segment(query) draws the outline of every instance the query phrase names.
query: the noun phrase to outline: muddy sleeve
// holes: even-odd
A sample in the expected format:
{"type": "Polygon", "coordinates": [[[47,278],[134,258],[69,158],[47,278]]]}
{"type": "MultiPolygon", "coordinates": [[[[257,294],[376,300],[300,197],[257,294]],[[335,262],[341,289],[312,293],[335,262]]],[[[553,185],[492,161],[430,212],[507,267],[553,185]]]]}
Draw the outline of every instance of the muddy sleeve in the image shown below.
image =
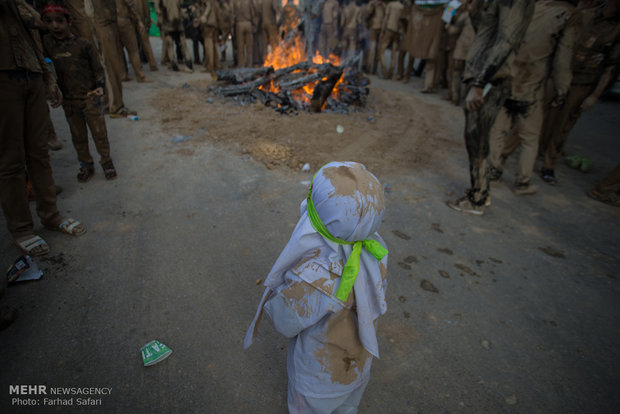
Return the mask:
{"type": "Polygon", "coordinates": [[[131,21],[135,24],[141,21],[137,6],[136,5],[134,0],[125,0],[126,5],[129,12],[129,17],[131,21]]]}
{"type": "Polygon", "coordinates": [[[488,83],[498,71],[508,57],[510,53],[518,47],[528,27],[532,17],[534,9],[534,0],[516,0],[512,1],[498,1],[494,2],[495,12],[485,17],[485,23],[490,23],[491,27],[479,28],[479,32],[496,31],[496,35],[489,37],[490,41],[483,50],[478,51],[483,55],[478,58],[480,65],[474,79],[474,85],[482,87],[488,83]]]}
{"type": "Polygon", "coordinates": [[[286,337],[291,338],[297,335],[305,329],[316,324],[329,313],[338,311],[342,307],[333,300],[291,272],[287,272],[284,283],[274,291],[263,307],[265,312],[277,331],[286,337]]]}
{"type": "Polygon", "coordinates": [[[578,28],[577,26],[569,22],[569,23],[559,38],[555,53],[553,62],[552,75],[556,96],[562,100],[566,97],[572,80],[571,64],[576,33],[578,28]]]}

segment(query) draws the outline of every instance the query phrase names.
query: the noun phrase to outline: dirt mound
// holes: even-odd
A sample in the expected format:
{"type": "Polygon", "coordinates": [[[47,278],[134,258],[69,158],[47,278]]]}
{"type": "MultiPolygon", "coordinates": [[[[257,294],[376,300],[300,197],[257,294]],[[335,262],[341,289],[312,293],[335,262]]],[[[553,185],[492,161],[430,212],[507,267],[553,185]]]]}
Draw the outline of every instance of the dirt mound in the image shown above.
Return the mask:
{"type": "Polygon", "coordinates": [[[198,145],[202,140],[249,154],[268,168],[285,168],[298,169],[308,162],[313,170],[328,162],[335,160],[352,160],[364,163],[373,171],[387,173],[402,169],[417,170],[432,165],[436,167],[443,162],[446,145],[454,145],[454,141],[442,136],[442,107],[432,102],[421,102],[419,97],[408,93],[371,86],[371,90],[367,107],[348,114],[299,112],[295,115],[282,115],[258,102],[250,104],[243,104],[231,98],[217,97],[208,91],[209,82],[203,81],[163,90],[155,94],[151,103],[159,112],[163,130],[172,135],[192,135],[193,139],[182,145],[198,145]]]}

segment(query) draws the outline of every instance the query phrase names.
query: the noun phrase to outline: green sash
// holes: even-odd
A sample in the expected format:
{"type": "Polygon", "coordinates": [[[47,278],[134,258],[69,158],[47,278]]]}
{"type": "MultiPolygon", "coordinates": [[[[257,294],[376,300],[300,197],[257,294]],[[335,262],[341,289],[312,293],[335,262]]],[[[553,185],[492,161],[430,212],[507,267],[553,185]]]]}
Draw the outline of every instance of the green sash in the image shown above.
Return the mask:
{"type": "Polygon", "coordinates": [[[377,260],[381,260],[389,252],[379,242],[373,239],[368,239],[351,242],[339,239],[331,235],[327,229],[323,224],[315,208],[312,198],[312,190],[313,186],[311,184],[307,201],[307,210],[308,216],[313,227],[320,235],[329,240],[336,243],[346,245],[353,245],[352,252],[348,258],[341,276],[341,280],[335,296],[344,302],[346,302],[359,271],[360,254],[363,247],[373,255],[377,260]]]}

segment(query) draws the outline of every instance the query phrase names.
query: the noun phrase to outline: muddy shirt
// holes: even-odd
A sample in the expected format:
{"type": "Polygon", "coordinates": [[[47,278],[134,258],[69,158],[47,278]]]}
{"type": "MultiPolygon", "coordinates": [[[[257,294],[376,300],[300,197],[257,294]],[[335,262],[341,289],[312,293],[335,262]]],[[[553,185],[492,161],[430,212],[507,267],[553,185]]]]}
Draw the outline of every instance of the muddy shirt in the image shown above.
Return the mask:
{"type": "Polygon", "coordinates": [[[360,8],[353,2],[349,4],[349,5],[345,7],[343,14],[343,29],[350,31],[354,31],[356,30],[360,20],[360,8]]]}
{"type": "Polygon", "coordinates": [[[233,4],[234,10],[234,16],[237,23],[244,22],[254,22],[254,17],[255,11],[254,6],[251,0],[235,0],[233,4]]]}
{"type": "Polygon", "coordinates": [[[546,79],[551,76],[555,87],[556,95],[562,97],[566,96],[571,82],[571,72],[570,68],[573,51],[573,45],[575,41],[576,25],[569,22],[574,6],[569,3],[560,1],[539,1],[535,5],[534,15],[512,64],[512,89],[511,98],[515,100],[531,102],[542,96],[546,79]]]}
{"type": "Polygon", "coordinates": [[[602,69],[609,69],[620,64],[620,19],[605,19],[602,14],[603,8],[602,7],[592,10],[586,10],[583,14],[583,25],[578,34],[574,49],[573,66],[573,83],[578,84],[592,84],[596,83],[602,69]]]}
{"type": "Polygon", "coordinates": [[[216,0],[202,0],[201,5],[201,17],[200,21],[202,26],[218,28],[220,23],[221,17],[220,15],[221,11],[219,5],[216,0]]]}
{"type": "Polygon", "coordinates": [[[42,58],[39,54],[28,28],[32,26],[33,21],[32,16],[21,0],[17,1],[13,0],[0,0],[0,70],[25,70],[42,74],[44,70],[41,64],[42,58]]]}
{"type": "Polygon", "coordinates": [[[328,24],[337,23],[338,17],[338,3],[334,0],[326,0],[323,5],[322,12],[322,20],[323,24],[328,24]]]}
{"type": "Polygon", "coordinates": [[[385,13],[385,7],[384,3],[378,0],[372,0],[369,4],[367,12],[366,22],[368,29],[375,30],[379,30],[381,29],[385,13]]]}
{"type": "Polygon", "coordinates": [[[138,11],[138,9],[134,0],[116,0],[117,15],[118,19],[128,19],[136,23],[141,20],[138,11]]]}
{"type": "Polygon", "coordinates": [[[278,332],[291,339],[288,352],[287,363],[289,378],[294,379],[294,388],[305,396],[317,398],[334,398],[348,394],[369,379],[372,360],[372,355],[364,349],[359,339],[354,294],[350,295],[346,304],[333,297],[335,283],[343,269],[326,270],[326,264],[312,260],[302,261],[298,266],[285,274],[285,282],[272,295],[265,304],[264,310],[278,332]],[[300,273],[305,273],[304,279],[315,280],[311,284],[300,278],[300,273]]]}
{"type": "Polygon", "coordinates": [[[460,29],[460,32],[456,41],[453,57],[458,60],[466,60],[475,36],[475,32],[468,12],[466,11],[457,17],[454,25],[460,29]]]}
{"type": "Polygon", "coordinates": [[[402,12],[404,7],[403,4],[398,1],[393,1],[388,3],[385,9],[385,15],[383,23],[384,28],[391,31],[395,32],[399,32],[399,24],[401,17],[402,12]]]}
{"type": "Polygon", "coordinates": [[[492,79],[497,73],[508,57],[510,53],[517,49],[524,35],[533,15],[535,0],[490,0],[485,11],[481,12],[479,19],[472,16],[472,21],[477,32],[470,51],[463,76],[464,81],[471,81],[474,86],[482,87],[492,79]]]}
{"type": "Polygon", "coordinates": [[[261,17],[263,25],[275,25],[277,18],[276,13],[277,15],[277,9],[274,4],[274,0],[261,0],[261,17]]]}
{"type": "Polygon", "coordinates": [[[103,87],[105,84],[105,77],[104,70],[100,62],[96,51],[93,46],[88,40],[74,36],[67,39],[57,39],[50,34],[46,34],[43,39],[43,43],[45,55],[52,59],[57,73],[57,81],[63,95],[66,100],[77,99],[85,99],[88,93],[98,87],[103,87]]]}
{"type": "Polygon", "coordinates": [[[117,15],[116,2],[112,0],[92,0],[92,4],[94,11],[94,20],[97,25],[104,26],[117,23],[117,15]]]}
{"type": "Polygon", "coordinates": [[[158,20],[158,24],[163,32],[184,31],[182,15],[181,16],[180,0],[156,0],[154,4],[157,14],[158,20]]]}

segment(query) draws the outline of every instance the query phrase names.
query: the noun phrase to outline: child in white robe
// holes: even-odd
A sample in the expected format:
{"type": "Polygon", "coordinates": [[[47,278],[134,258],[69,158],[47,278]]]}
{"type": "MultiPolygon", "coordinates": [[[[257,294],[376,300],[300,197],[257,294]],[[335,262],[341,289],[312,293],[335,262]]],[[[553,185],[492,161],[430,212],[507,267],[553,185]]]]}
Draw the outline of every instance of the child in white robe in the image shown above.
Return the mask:
{"type": "Polygon", "coordinates": [[[372,359],[379,356],[376,334],[376,319],[387,310],[385,299],[387,258],[385,243],[377,233],[385,210],[383,190],[379,181],[362,164],[351,162],[333,162],[320,169],[315,176],[307,198],[301,204],[301,217],[288,243],[277,260],[265,281],[266,289],[254,319],[246,335],[244,346],[249,347],[256,333],[256,328],[264,310],[278,332],[290,338],[287,360],[288,382],[288,408],[291,413],[355,413],[369,379],[372,359]]]}

